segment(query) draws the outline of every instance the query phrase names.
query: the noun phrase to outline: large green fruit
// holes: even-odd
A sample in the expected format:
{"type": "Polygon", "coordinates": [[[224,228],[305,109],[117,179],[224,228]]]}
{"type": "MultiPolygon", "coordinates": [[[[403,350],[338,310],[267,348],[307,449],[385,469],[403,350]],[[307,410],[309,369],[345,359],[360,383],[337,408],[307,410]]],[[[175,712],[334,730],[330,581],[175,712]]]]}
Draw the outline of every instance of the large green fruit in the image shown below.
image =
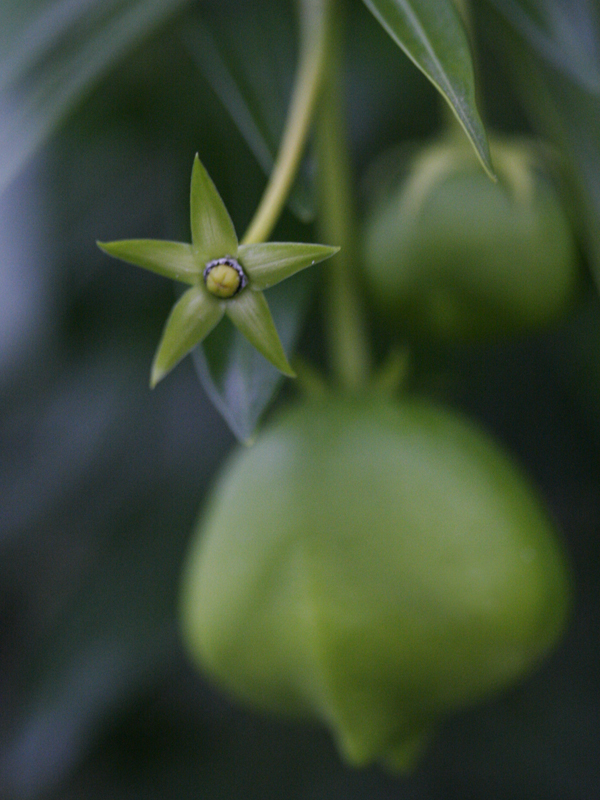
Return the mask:
{"type": "Polygon", "coordinates": [[[563,553],[546,512],[522,473],[489,437],[459,416],[423,402],[332,399],[301,404],[281,415],[252,448],[238,451],[223,473],[195,535],[185,568],[181,609],[184,640],[196,663],[230,694],[262,710],[321,720],[331,728],[344,759],[358,765],[379,761],[399,771],[410,766],[442,716],[509,685],[530,671],[556,642],[564,626],[570,586],[563,553]]]}
{"type": "Polygon", "coordinates": [[[526,140],[492,140],[491,147],[498,176],[496,185],[487,177],[467,144],[445,139],[420,151],[409,163],[404,180],[380,201],[368,219],[364,233],[364,256],[366,284],[377,307],[402,331],[410,335],[457,340],[491,338],[544,327],[571,308],[578,283],[578,257],[570,225],[548,175],[543,170],[534,145],[526,140]]]}

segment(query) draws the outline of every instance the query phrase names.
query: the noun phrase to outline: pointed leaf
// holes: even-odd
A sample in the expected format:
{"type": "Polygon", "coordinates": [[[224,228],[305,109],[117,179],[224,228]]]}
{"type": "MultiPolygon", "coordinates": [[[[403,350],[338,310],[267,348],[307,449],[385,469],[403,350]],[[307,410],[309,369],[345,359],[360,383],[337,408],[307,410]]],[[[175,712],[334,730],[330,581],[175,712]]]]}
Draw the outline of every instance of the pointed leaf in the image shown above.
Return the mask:
{"type": "Polygon", "coordinates": [[[105,252],[114,257],[172,279],[191,284],[197,284],[201,273],[201,269],[194,255],[191,245],[183,243],[158,240],[140,240],[124,240],[105,243],[97,242],[98,246],[105,252]]]}
{"type": "Polygon", "coordinates": [[[189,0],[88,0],[81,2],[66,0],[45,0],[35,3],[18,0],[1,0],[0,12],[0,191],[2,191],[77,102],[109,69],[143,38],[181,8],[189,0]]]}
{"type": "MultiPolygon", "coordinates": [[[[229,7],[221,3],[208,4],[203,7],[203,21],[193,21],[185,30],[185,41],[191,54],[209,84],[224,106],[266,175],[271,173],[284,127],[296,62],[296,35],[291,3],[273,3],[269,0],[256,0],[252,3],[238,4],[235,14],[231,14],[229,7]]],[[[314,218],[313,188],[305,158],[287,201],[293,213],[303,222],[311,222],[314,218]]]]}
{"type": "Polygon", "coordinates": [[[215,300],[201,287],[197,286],[186,291],[174,306],[167,320],[159,346],[157,350],[152,368],[150,385],[153,387],[174,368],[179,361],[206,337],[223,316],[224,310],[222,303],[215,300]]]}
{"type": "Polygon", "coordinates": [[[243,245],[238,250],[239,261],[251,280],[251,288],[255,290],[262,290],[270,287],[289,277],[295,273],[326,259],[338,252],[340,248],[321,245],[298,243],[270,243],[243,245]]]}
{"type": "Polygon", "coordinates": [[[474,73],[468,41],[461,19],[451,0],[364,0],[365,4],[393,39],[441,93],[451,107],[474,147],[486,171],[493,177],[493,170],[485,130],[476,107],[474,73]]]}
{"type": "Polygon", "coordinates": [[[246,289],[233,301],[227,304],[226,313],[236,327],[261,354],[284,374],[290,377],[296,376],[289,364],[272,317],[268,304],[262,292],[258,291],[253,292],[246,289]]]}
{"type": "MultiPolygon", "coordinates": [[[[254,435],[257,424],[282,383],[283,375],[264,358],[232,324],[226,317],[203,343],[193,351],[194,363],[204,389],[235,435],[243,442],[249,442],[254,435]]],[[[316,271],[306,270],[268,291],[268,302],[280,337],[287,352],[292,351],[305,316],[315,279],[316,271]]]]}
{"type": "Polygon", "coordinates": [[[205,262],[221,257],[228,256],[236,257],[238,242],[235,230],[228,212],[214,184],[200,160],[196,154],[192,174],[190,203],[191,207],[191,220],[192,242],[200,261],[205,262]]]}

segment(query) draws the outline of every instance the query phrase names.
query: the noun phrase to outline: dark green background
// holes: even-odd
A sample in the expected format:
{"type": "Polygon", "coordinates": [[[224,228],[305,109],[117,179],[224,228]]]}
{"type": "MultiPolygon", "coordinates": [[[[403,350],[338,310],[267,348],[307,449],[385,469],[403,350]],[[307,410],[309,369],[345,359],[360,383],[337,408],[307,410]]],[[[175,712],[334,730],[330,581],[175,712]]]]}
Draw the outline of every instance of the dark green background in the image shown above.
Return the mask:
{"type": "MultiPolygon", "coordinates": [[[[250,1],[206,2],[187,7],[136,47],[79,102],[48,144],[19,174],[0,198],[0,582],[0,800],[161,799],[419,800],[524,799],[586,800],[600,795],[600,536],[600,313],[591,278],[584,277],[581,299],[572,316],[554,331],[493,345],[442,349],[415,348],[415,387],[473,414],[510,447],[536,480],[568,542],[576,578],[576,610],[565,642],[534,677],[497,700],[449,720],[417,772],[406,780],[343,768],[326,732],[257,717],[233,706],[196,676],[180,649],[175,616],[178,576],[190,531],[219,465],[235,443],[224,422],[205,397],[188,358],[152,393],[147,387],[152,355],[174,296],[172,283],[102,256],[94,241],[136,237],[188,239],[188,184],[193,155],[197,150],[227,203],[239,232],[246,226],[264,185],[263,173],[200,71],[193,55],[196,20],[251,6],[250,1]]],[[[385,35],[361,4],[348,3],[348,84],[349,116],[359,207],[366,203],[367,167],[387,146],[431,135],[440,123],[440,106],[433,89],[385,35]]],[[[483,95],[487,121],[501,130],[526,131],[530,124],[493,46],[497,36],[487,17],[480,21],[483,95]]],[[[300,349],[318,361],[324,357],[317,303],[310,312],[300,349]]],[[[309,240],[317,235],[286,212],[278,234],[309,240]]],[[[378,354],[386,350],[389,332],[374,326],[378,354]]],[[[582,238],[582,265],[592,263],[582,238]]]]}

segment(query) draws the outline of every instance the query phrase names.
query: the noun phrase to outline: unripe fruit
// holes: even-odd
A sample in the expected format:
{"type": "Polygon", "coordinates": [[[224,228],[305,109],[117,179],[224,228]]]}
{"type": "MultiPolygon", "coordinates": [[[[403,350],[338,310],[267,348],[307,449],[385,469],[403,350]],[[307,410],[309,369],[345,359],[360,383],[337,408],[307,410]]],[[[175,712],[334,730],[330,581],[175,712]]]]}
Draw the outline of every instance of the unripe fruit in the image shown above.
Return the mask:
{"type": "Polygon", "coordinates": [[[368,219],[364,233],[364,256],[366,284],[377,307],[405,333],[423,337],[465,340],[496,337],[540,328],[559,318],[573,303],[578,281],[578,258],[572,232],[553,185],[543,171],[534,145],[522,139],[492,140],[491,149],[498,176],[496,185],[488,178],[467,145],[451,139],[425,147],[409,164],[405,180],[380,203],[368,219]]]}
{"type": "Polygon", "coordinates": [[[356,766],[378,761],[395,770],[408,770],[442,717],[513,683],[531,670],[556,642],[565,624],[570,586],[563,553],[546,512],[519,469],[490,438],[460,416],[423,402],[333,398],[302,404],[284,413],[251,449],[238,451],[223,473],[197,531],[185,567],[181,606],[184,640],[195,662],[231,695],[259,709],[322,721],[330,727],[343,757],[356,766]]]}

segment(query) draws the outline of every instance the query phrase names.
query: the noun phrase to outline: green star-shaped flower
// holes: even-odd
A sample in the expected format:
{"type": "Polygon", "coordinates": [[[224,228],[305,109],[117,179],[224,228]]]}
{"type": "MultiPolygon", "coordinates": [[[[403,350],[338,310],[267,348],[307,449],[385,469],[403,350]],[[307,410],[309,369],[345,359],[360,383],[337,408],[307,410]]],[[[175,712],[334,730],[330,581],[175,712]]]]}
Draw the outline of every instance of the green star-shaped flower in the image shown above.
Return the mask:
{"type": "Polygon", "coordinates": [[[126,240],[97,244],[108,254],[191,286],[175,304],[168,318],[152,366],[150,385],[154,387],[186,355],[207,336],[225,314],[256,349],[284,374],[294,376],[282,346],[263,291],[299,271],[335,254],[340,248],[305,243],[277,243],[239,244],[233,224],[221,197],[197,155],[193,167],[191,185],[191,220],[192,244],[155,240],[126,240]]]}

